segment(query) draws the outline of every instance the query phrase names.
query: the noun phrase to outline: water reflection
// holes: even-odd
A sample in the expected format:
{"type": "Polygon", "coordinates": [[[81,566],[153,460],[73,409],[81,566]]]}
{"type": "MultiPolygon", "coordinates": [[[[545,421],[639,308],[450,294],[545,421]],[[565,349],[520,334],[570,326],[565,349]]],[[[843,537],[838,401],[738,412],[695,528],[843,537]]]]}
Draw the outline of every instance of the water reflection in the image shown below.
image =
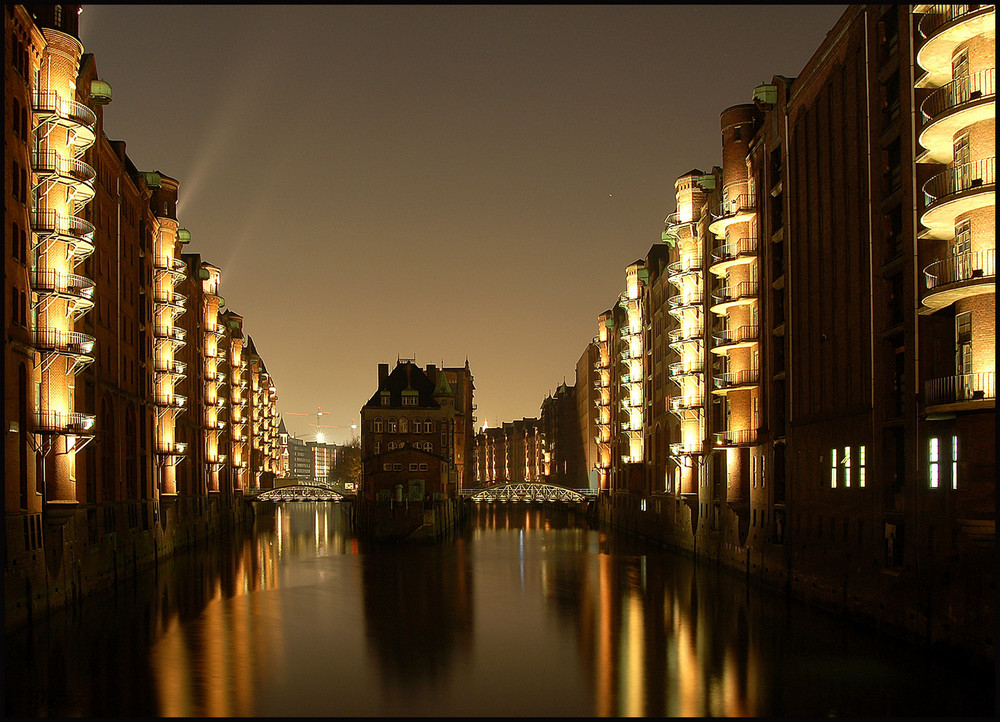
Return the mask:
{"type": "Polygon", "coordinates": [[[350,716],[354,715],[647,716],[989,715],[994,709],[993,670],[969,670],[853,629],[831,618],[749,587],[743,580],[587,527],[572,515],[523,507],[477,507],[467,531],[443,544],[366,547],[353,538],[346,515],[335,504],[260,505],[252,534],[175,558],[155,574],[122,586],[117,596],[89,603],[6,639],[6,714],[24,716],[350,716]]]}

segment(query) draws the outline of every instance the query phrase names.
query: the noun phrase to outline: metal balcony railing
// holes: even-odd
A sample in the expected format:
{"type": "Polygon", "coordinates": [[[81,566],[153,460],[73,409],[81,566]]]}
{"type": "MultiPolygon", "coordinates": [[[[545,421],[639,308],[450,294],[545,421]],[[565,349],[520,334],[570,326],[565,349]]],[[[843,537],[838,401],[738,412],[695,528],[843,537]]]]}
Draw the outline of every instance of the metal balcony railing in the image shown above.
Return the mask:
{"type": "Polygon", "coordinates": [[[760,373],[758,368],[751,368],[719,374],[714,377],[714,387],[720,389],[758,383],[760,378],[760,373]]]}
{"type": "Polygon", "coordinates": [[[713,338],[717,347],[758,340],[759,334],[759,327],[756,325],[745,325],[734,329],[727,329],[713,333],[713,338]]]}
{"type": "Polygon", "coordinates": [[[183,341],[186,336],[186,330],[178,326],[166,325],[161,324],[154,327],[154,336],[157,338],[169,339],[179,341],[183,341]]]}
{"type": "Polygon", "coordinates": [[[759,282],[745,281],[732,286],[722,287],[712,294],[714,303],[717,304],[726,303],[743,299],[754,298],[758,297],[759,282]]]}
{"type": "Polygon", "coordinates": [[[689,443],[679,442],[670,444],[670,454],[673,456],[678,456],[697,455],[703,453],[703,446],[699,443],[689,443]]]}
{"type": "Polygon", "coordinates": [[[686,363],[682,361],[669,364],[668,368],[671,376],[682,376],[704,373],[704,366],[700,363],[686,363]]]}
{"type": "Polygon", "coordinates": [[[73,216],[67,216],[51,210],[36,211],[31,212],[31,219],[32,229],[39,235],[55,234],[86,242],[92,244],[96,230],[94,225],[84,219],[73,216]]]}
{"type": "Polygon", "coordinates": [[[753,211],[756,206],[756,197],[754,193],[744,193],[730,197],[726,203],[722,203],[712,215],[716,220],[731,217],[743,212],[753,211]]]}
{"type": "Polygon", "coordinates": [[[78,102],[61,98],[56,91],[34,91],[32,97],[33,111],[44,117],[54,115],[62,119],[87,128],[92,131],[97,123],[97,115],[88,107],[78,102]]]}
{"type": "Polygon", "coordinates": [[[756,255],[758,251],[758,241],[756,237],[742,237],[735,241],[719,245],[712,253],[713,263],[719,263],[743,257],[751,257],[756,255]]]}
{"type": "Polygon", "coordinates": [[[185,408],[187,400],[185,396],[178,394],[156,394],[154,397],[154,403],[159,406],[170,408],[185,408]]]}
{"type": "Polygon", "coordinates": [[[70,273],[64,273],[48,269],[33,269],[31,273],[31,282],[32,290],[40,294],[52,294],[72,297],[89,301],[93,298],[95,287],[94,281],[86,277],[70,273]]]}
{"type": "Polygon", "coordinates": [[[968,190],[995,187],[995,158],[985,158],[951,168],[928,179],[923,186],[926,207],[968,190]]]}
{"type": "Polygon", "coordinates": [[[950,403],[995,399],[995,372],[989,372],[971,373],[935,379],[927,381],[925,385],[926,402],[927,406],[950,403]]]}
{"type": "Polygon", "coordinates": [[[938,287],[966,281],[995,277],[994,248],[981,251],[972,251],[959,254],[935,262],[927,266],[924,270],[926,286],[929,290],[938,287]]]}
{"type": "Polygon", "coordinates": [[[723,432],[715,432],[716,443],[720,446],[736,446],[749,445],[757,443],[758,437],[758,432],[754,429],[743,429],[723,432]]]}
{"type": "Polygon", "coordinates": [[[695,326],[688,328],[683,328],[673,329],[667,334],[671,345],[681,343],[701,340],[702,332],[700,327],[695,326]]]}
{"type": "Polygon", "coordinates": [[[154,302],[180,308],[185,308],[187,300],[187,295],[178,292],[168,291],[161,289],[157,289],[154,295],[154,302]]]}
{"type": "Polygon", "coordinates": [[[167,256],[157,256],[154,260],[154,269],[177,273],[186,273],[187,265],[182,258],[167,256]]]}
{"type": "Polygon", "coordinates": [[[668,402],[669,411],[676,411],[697,408],[704,406],[705,401],[703,395],[699,394],[693,394],[689,395],[678,395],[669,397],[668,402]]]}
{"type": "Polygon", "coordinates": [[[41,350],[89,357],[92,353],[96,340],[93,336],[79,332],[71,331],[64,331],[57,329],[34,329],[33,334],[33,345],[41,350]]]}
{"type": "Polygon", "coordinates": [[[65,158],[53,151],[32,151],[32,170],[41,175],[55,175],[61,179],[82,184],[91,184],[97,175],[94,168],[85,162],[72,158],[65,158]]]}
{"type": "Polygon", "coordinates": [[[180,361],[171,359],[156,359],[154,362],[154,371],[164,373],[168,373],[176,375],[184,375],[186,368],[186,364],[180,361]]]}
{"type": "Polygon", "coordinates": [[[156,447],[156,453],[162,455],[181,455],[187,452],[187,443],[183,442],[159,442],[156,447]]]}
{"type": "Polygon", "coordinates": [[[968,103],[995,98],[995,68],[988,68],[971,75],[959,78],[933,91],[921,104],[921,113],[925,124],[930,120],[947,111],[958,108],[968,103]]]}
{"type": "Polygon", "coordinates": [[[926,39],[936,33],[938,29],[945,25],[973,15],[985,14],[993,11],[993,6],[989,4],[967,4],[945,5],[937,4],[932,6],[921,19],[919,25],[919,31],[922,37],[926,39]]]}
{"type": "Polygon", "coordinates": [[[95,415],[76,412],[51,411],[35,411],[33,417],[34,424],[33,431],[37,433],[52,433],[87,435],[94,433],[95,421],[95,415]]]}
{"type": "Polygon", "coordinates": [[[674,295],[668,299],[668,303],[671,309],[674,310],[687,307],[700,305],[703,301],[703,295],[699,292],[688,292],[674,295]]]}

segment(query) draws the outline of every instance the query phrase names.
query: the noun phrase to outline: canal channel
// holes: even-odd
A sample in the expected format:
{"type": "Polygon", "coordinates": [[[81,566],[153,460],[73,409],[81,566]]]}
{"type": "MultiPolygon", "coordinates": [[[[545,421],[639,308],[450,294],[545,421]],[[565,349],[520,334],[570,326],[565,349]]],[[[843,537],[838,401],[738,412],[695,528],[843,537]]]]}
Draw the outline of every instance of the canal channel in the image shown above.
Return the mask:
{"type": "Polygon", "coordinates": [[[193,548],[109,593],[53,615],[7,637],[5,649],[5,709],[7,716],[992,716],[995,710],[995,669],[970,666],[945,652],[917,649],[751,585],[738,576],[588,525],[584,517],[554,508],[516,504],[474,505],[462,530],[438,543],[366,545],[354,537],[344,505],[322,502],[257,504],[253,527],[214,544],[193,548]]]}

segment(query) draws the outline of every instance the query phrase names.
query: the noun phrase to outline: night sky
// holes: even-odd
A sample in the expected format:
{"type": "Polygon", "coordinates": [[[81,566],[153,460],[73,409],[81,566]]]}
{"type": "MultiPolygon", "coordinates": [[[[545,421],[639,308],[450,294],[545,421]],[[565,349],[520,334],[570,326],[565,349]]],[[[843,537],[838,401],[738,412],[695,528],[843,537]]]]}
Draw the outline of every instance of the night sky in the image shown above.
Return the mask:
{"type": "Polygon", "coordinates": [[[115,98],[104,114],[107,137],[126,141],[128,154],[140,170],[158,170],[180,181],[179,221],[193,236],[185,249],[222,268],[221,294],[244,322],[277,386],[279,408],[291,433],[312,440],[319,406],[327,440],[343,442],[377,384],[377,364],[413,357],[417,364],[471,365],[480,426],[537,415],[541,401],[563,381],[574,383],[575,364],[597,330],[597,314],[611,307],[624,287],[624,268],[659,242],[665,215],[673,210],[673,181],[686,171],[721,164],[719,113],[731,105],[750,102],[753,88],[777,75],[796,76],[846,6],[620,6],[456,6],[84,5],[79,35],[115,98]]]}

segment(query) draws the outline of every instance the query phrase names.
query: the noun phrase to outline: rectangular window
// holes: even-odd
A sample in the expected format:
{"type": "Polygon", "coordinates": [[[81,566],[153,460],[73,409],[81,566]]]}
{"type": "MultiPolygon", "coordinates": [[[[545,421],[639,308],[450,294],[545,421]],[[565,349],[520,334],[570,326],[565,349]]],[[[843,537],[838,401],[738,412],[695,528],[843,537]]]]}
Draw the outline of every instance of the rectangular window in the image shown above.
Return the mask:
{"type": "Polygon", "coordinates": [[[956,373],[960,376],[972,373],[972,312],[964,312],[956,315],[955,319],[956,335],[956,373]]]}
{"type": "Polygon", "coordinates": [[[393,471],[401,471],[402,469],[402,464],[400,463],[394,463],[393,466],[393,471]]]}
{"type": "Polygon", "coordinates": [[[843,465],[844,467],[844,484],[845,488],[849,488],[851,485],[851,452],[850,447],[844,447],[843,465]]]}
{"type": "Polygon", "coordinates": [[[419,466],[419,471],[427,471],[429,466],[425,463],[420,463],[419,466]]]}
{"type": "Polygon", "coordinates": [[[409,466],[409,471],[413,472],[418,470],[418,464],[416,463],[410,463],[409,466]]]}
{"type": "Polygon", "coordinates": [[[957,489],[958,483],[958,438],[956,434],[952,439],[952,489],[957,489]]]}
{"type": "Polygon", "coordinates": [[[383,464],[383,471],[391,471],[392,469],[392,464],[387,462],[386,462],[384,463],[383,464]]]}
{"type": "Polygon", "coordinates": [[[940,472],[939,467],[939,440],[936,436],[929,439],[929,482],[930,488],[935,489],[939,487],[939,476],[940,472]]]}
{"type": "Polygon", "coordinates": [[[858,454],[858,484],[860,488],[864,488],[866,483],[866,447],[862,445],[859,447],[858,454]]]}
{"type": "Polygon", "coordinates": [[[830,470],[831,488],[837,488],[837,450],[832,448],[831,453],[831,465],[830,470]]]}

